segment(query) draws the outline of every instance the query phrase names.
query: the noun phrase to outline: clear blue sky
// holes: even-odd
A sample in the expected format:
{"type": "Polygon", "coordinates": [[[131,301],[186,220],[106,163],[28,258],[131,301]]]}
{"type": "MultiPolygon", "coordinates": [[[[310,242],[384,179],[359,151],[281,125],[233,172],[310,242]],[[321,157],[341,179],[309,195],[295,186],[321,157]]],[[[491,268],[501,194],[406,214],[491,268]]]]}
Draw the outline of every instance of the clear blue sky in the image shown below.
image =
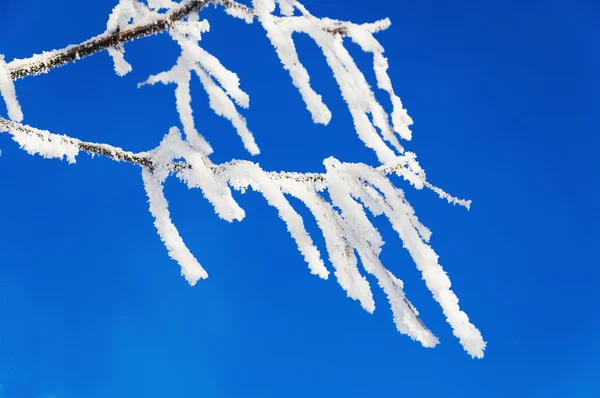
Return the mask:
{"type": "MultiPolygon", "coordinates": [[[[474,201],[471,212],[445,203],[430,192],[406,191],[421,220],[433,230],[432,242],[467,313],[489,342],[484,360],[472,360],[462,349],[394,233],[383,223],[384,261],[406,283],[406,291],[443,344],[428,350],[396,332],[384,295],[376,291],[377,309],[371,316],[346,296],[333,278],[325,282],[310,274],[278,216],[257,193],[238,196],[248,215],[244,222],[229,224],[218,219],[200,194],[171,179],[166,189],[176,225],[211,277],[192,288],[187,285],[157,236],[148,211],[139,168],[81,155],[76,165],[29,156],[6,136],[1,137],[0,178],[0,381],[2,398],[201,397],[372,397],[381,396],[506,397],[600,397],[600,337],[598,247],[598,174],[600,5],[593,1],[314,1],[304,2],[317,15],[363,22],[390,16],[394,26],[379,35],[391,64],[390,75],[414,122],[414,140],[405,147],[416,152],[432,183],[474,201]]],[[[323,171],[322,160],[328,156],[374,164],[376,159],[353,134],[350,117],[322,56],[305,36],[297,40],[301,55],[334,115],[330,127],[315,126],[258,24],[248,26],[215,10],[206,11],[213,31],[205,36],[204,46],[238,74],[252,101],[246,115],[263,154],[257,159],[266,170],[323,171]]],[[[177,120],[172,86],[135,87],[150,74],[170,68],[178,53],[165,35],[128,44],[125,52],[134,69],[125,79],[116,76],[106,52],[16,84],[26,122],[37,127],[135,150],[151,149],[177,120]]],[[[9,60],[83,40],[102,31],[115,1],[40,0],[2,0],[0,7],[0,51],[9,60]]],[[[193,83],[193,103],[198,127],[216,149],[215,162],[248,156],[229,124],[211,113],[199,83],[193,83]]],[[[323,243],[309,217],[306,224],[318,243],[323,243]]],[[[368,58],[358,55],[357,61],[369,70],[368,58]]]]}

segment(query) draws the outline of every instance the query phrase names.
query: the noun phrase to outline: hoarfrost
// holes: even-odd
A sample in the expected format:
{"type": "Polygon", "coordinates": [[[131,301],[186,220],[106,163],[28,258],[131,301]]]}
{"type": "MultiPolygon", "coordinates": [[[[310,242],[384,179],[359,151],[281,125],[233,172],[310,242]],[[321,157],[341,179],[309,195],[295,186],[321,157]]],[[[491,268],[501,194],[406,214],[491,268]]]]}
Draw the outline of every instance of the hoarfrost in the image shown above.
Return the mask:
{"type": "Polygon", "coordinates": [[[19,122],[23,120],[23,114],[19,103],[17,99],[16,93],[13,81],[10,75],[10,72],[4,60],[4,56],[0,53],[0,92],[7,107],[9,119],[19,122]]]}
{"type": "Polygon", "coordinates": [[[329,272],[300,215],[287,198],[296,198],[309,210],[325,240],[325,248],[336,278],[342,289],[368,312],[375,311],[375,302],[366,274],[372,275],[386,295],[398,330],[427,347],[434,347],[439,341],[420,319],[418,311],[405,295],[403,281],[386,268],[379,258],[385,242],[369,216],[384,216],[399,236],[464,349],[473,357],[482,357],[486,344],[481,334],[461,309],[448,277],[430,245],[431,232],[419,219],[401,189],[394,186],[389,176],[396,174],[418,189],[428,188],[450,202],[469,208],[471,202],[456,198],[429,183],[413,152],[405,152],[400,140],[410,140],[412,120],[392,85],[383,47],[373,34],[391,26],[388,19],[362,25],[326,18],[316,18],[297,0],[251,0],[252,8],[231,0],[214,0],[205,2],[158,0],[121,0],[109,16],[105,33],[96,39],[111,39],[105,46],[113,60],[117,74],[123,75],[131,71],[131,65],[125,60],[123,42],[113,46],[113,36],[127,29],[152,29],[163,25],[180,48],[180,55],[171,69],[151,76],[140,85],[175,84],[175,102],[184,135],[174,126],[154,151],[136,154],[103,144],[87,143],[20,124],[23,118],[10,72],[27,66],[35,73],[46,72],[61,57],[73,50],[72,46],[6,64],[0,54],[0,91],[12,121],[0,117],[0,132],[8,132],[21,147],[29,153],[51,158],[64,158],[72,164],[80,150],[138,164],[142,167],[142,177],[155,227],[169,254],[180,265],[182,274],[191,285],[208,274],[185,244],[171,219],[163,182],[174,174],[190,188],[199,188],[219,217],[229,222],[243,220],[245,212],[233,197],[232,189],[242,192],[249,188],[259,192],[278,212],[312,273],[326,280],[329,272]],[[375,167],[360,163],[344,163],[334,158],[325,159],[325,173],[266,172],[258,164],[240,159],[217,165],[208,158],[214,149],[196,129],[191,102],[190,80],[195,74],[207,93],[210,109],[230,121],[250,154],[257,155],[260,151],[238,107],[249,108],[249,95],[241,89],[239,78],[199,43],[211,27],[207,20],[200,20],[198,10],[210,2],[224,6],[228,14],[251,23],[255,18],[260,22],[284,67],[289,73],[315,123],[328,124],[332,116],[321,96],[313,89],[308,71],[301,62],[292,36],[296,33],[307,34],[321,49],[353,119],[356,132],[365,145],[374,151],[381,164],[375,167]],[[390,97],[392,109],[389,114],[379,102],[372,88],[345,45],[347,38],[357,44],[361,50],[372,55],[377,87],[390,97]],[[170,19],[187,6],[190,11],[176,18],[170,19]]]}

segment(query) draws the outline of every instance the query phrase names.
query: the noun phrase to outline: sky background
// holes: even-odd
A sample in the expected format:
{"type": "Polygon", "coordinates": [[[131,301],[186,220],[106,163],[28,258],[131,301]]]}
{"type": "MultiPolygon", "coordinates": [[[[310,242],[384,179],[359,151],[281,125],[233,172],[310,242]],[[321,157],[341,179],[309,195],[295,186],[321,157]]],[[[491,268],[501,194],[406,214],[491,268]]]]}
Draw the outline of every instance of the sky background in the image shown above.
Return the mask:
{"type": "MultiPolygon", "coordinates": [[[[474,202],[471,211],[447,204],[428,191],[416,191],[400,181],[421,220],[433,231],[432,244],[450,277],[461,304],[488,343],[485,359],[473,361],[463,350],[391,227],[378,220],[385,241],[382,260],[405,284],[407,294],[442,344],[429,350],[396,332],[387,302],[379,289],[373,289],[378,307],[372,316],[347,297],[334,278],[324,281],[311,274],[277,214],[257,193],[236,196],[247,212],[246,220],[230,224],[217,218],[198,190],[190,191],[175,178],[165,187],[174,222],[211,277],[190,288],[155,233],[138,167],[80,155],[76,165],[27,155],[6,135],[0,137],[0,398],[242,397],[373,397],[377,396],[518,397],[600,397],[600,335],[598,247],[598,174],[600,5],[593,1],[343,1],[304,1],[313,14],[364,23],[390,16],[393,26],[378,35],[391,64],[390,75],[414,122],[414,140],[404,146],[416,153],[431,182],[474,202]]],[[[213,26],[201,44],[239,75],[252,106],[244,113],[263,153],[255,159],[267,170],[322,171],[325,157],[376,164],[375,156],[358,140],[345,104],[319,50],[304,36],[296,42],[314,85],[334,114],[329,127],[315,126],[259,24],[247,25],[212,9],[201,12],[213,26]]],[[[126,45],[126,55],[134,71],[122,79],[116,76],[106,52],[15,84],[27,124],[87,140],[106,142],[134,151],[152,149],[172,125],[179,125],[172,86],[135,87],[149,75],[171,67],[178,50],[164,34],[126,45]]],[[[0,5],[0,50],[8,61],[80,41],[102,32],[115,0],[84,2],[77,0],[1,0],[0,5]]],[[[214,162],[248,157],[230,124],[212,114],[201,86],[194,80],[192,92],[197,127],[215,148],[214,162]]],[[[354,45],[349,46],[369,80],[374,83],[369,59],[354,45]]],[[[312,218],[304,219],[317,244],[323,243],[312,218]]]]}

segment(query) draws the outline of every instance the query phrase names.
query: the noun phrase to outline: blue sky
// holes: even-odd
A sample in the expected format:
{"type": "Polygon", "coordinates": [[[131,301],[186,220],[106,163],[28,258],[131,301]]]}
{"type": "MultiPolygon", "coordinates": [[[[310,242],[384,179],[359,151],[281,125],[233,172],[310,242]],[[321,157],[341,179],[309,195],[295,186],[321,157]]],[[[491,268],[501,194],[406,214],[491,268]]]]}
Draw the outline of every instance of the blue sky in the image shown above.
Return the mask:
{"type": "MultiPolygon", "coordinates": [[[[406,291],[442,344],[429,350],[396,332],[384,295],[376,290],[377,311],[371,316],[346,296],[333,278],[325,282],[310,274],[283,224],[258,194],[237,195],[248,216],[240,223],[229,224],[217,218],[199,191],[191,191],[174,179],[165,186],[174,222],[211,277],[188,287],[154,231],[138,167],[82,155],[76,165],[29,156],[7,137],[0,139],[0,221],[0,381],[2,398],[199,397],[357,397],[382,395],[472,397],[594,397],[600,395],[598,287],[598,140],[600,6],[592,1],[451,2],[447,1],[309,1],[303,3],[317,15],[362,22],[391,17],[393,27],[377,36],[386,48],[392,80],[415,122],[413,140],[405,146],[416,153],[431,182],[474,201],[471,212],[446,204],[430,192],[405,189],[421,220],[433,230],[432,242],[466,311],[489,343],[484,360],[472,360],[462,349],[391,228],[380,222],[385,241],[383,260],[406,283],[406,291]]],[[[323,171],[322,160],[329,156],[375,164],[376,158],[357,139],[347,110],[322,56],[305,36],[296,42],[316,87],[334,114],[329,127],[315,126],[259,25],[246,25],[214,9],[203,12],[213,27],[202,43],[239,76],[252,104],[245,115],[263,153],[256,159],[266,170],[323,171]]],[[[15,85],[28,125],[135,150],[151,149],[177,120],[172,86],[135,87],[150,74],[169,68],[178,56],[175,47],[165,35],[128,44],[125,54],[135,69],[123,79],[116,76],[106,52],[15,85]]],[[[77,42],[101,32],[114,2],[3,0],[0,6],[0,51],[9,60],[77,42]]],[[[213,115],[197,81],[192,85],[197,126],[215,148],[215,162],[248,157],[228,122],[213,115]]],[[[351,47],[373,83],[368,59],[351,47]]],[[[305,223],[318,244],[323,242],[309,217],[305,223]]]]}

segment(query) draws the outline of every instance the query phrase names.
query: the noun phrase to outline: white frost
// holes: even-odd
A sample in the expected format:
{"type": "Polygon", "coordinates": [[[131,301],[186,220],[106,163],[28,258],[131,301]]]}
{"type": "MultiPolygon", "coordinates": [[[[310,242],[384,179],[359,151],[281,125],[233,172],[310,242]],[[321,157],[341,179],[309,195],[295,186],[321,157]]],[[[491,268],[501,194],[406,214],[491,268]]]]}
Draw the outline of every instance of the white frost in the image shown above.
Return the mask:
{"type": "Polygon", "coordinates": [[[354,249],[344,237],[345,222],[328,202],[321,197],[310,184],[303,183],[293,179],[280,179],[282,191],[295,197],[303,202],[314,216],[324,236],[330,261],[336,270],[335,272],[338,282],[351,298],[359,301],[364,309],[371,313],[375,310],[375,303],[368,283],[365,277],[361,275],[357,267],[357,260],[354,253],[354,249]]]}
{"type": "Polygon", "coordinates": [[[249,153],[253,155],[258,155],[260,151],[256,143],[252,134],[247,127],[246,120],[240,115],[231,99],[225,93],[222,88],[215,84],[212,78],[202,69],[197,67],[193,69],[198,75],[209,97],[209,102],[210,106],[218,116],[222,116],[231,121],[232,125],[236,128],[237,132],[249,153]]]}
{"type": "Polygon", "coordinates": [[[199,46],[197,42],[201,39],[201,34],[208,31],[210,27],[207,21],[198,21],[193,17],[191,21],[179,22],[174,25],[171,34],[181,48],[181,54],[176,63],[170,70],[151,76],[138,86],[160,82],[164,84],[176,83],[175,93],[177,109],[183,126],[187,141],[196,149],[202,152],[206,156],[213,152],[212,147],[196,129],[191,104],[190,80],[192,70],[196,73],[209,97],[209,105],[217,115],[224,117],[230,121],[236,130],[248,152],[253,155],[259,154],[260,150],[247,126],[246,120],[238,111],[232,99],[240,106],[245,108],[249,107],[249,96],[241,89],[238,76],[224,67],[218,59],[199,46]]]}
{"type": "Polygon", "coordinates": [[[239,190],[244,190],[249,186],[262,194],[269,204],[277,209],[280,217],[286,224],[289,232],[297,244],[300,251],[303,255],[312,273],[326,279],[329,273],[320,257],[320,253],[313,243],[309,235],[304,226],[302,218],[293,208],[283,194],[277,183],[272,181],[266,172],[264,172],[257,164],[241,161],[239,161],[227,166],[225,173],[228,177],[229,183],[235,188],[239,190]]]}
{"type": "MultiPolygon", "coordinates": [[[[334,159],[328,159],[326,163],[328,170],[328,175],[332,174],[345,181],[347,196],[358,197],[375,215],[383,213],[389,220],[421,272],[427,286],[442,308],[447,320],[466,351],[474,357],[482,357],[486,345],[478,329],[470,323],[467,315],[460,309],[457,298],[450,288],[451,284],[447,275],[439,264],[437,254],[423,241],[428,239],[430,234],[414,217],[414,211],[404,197],[402,191],[396,189],[388,179],[375,170],[364,164],[341,164],[334,159]]],[[[367,241],[380,242],[377,232],[373,229],[368,228],[360,232],[366,237],[367,241]]],[[[344,206],[340,201],[340,194],[332,195],[334,203],[344,206]]],[[[358,217],[361,213],[356,206],[350,217],[358,217]]],[[[366,223],[366,217],[356,220],[360,223],[366,223]]]]}
{"type": "Polygon", "coordinates": [[[171,70],[151,76],[144,82],[140,83],[138,86],[142,86],[148,84],[155,84],[159,82],[164,84],[175,83],[176,85],[175,94],[177,110],[188,142],[196,149],[207,155],[211,154],[213,150],[209,143],[205,139],[196,129],[191,106],[190,80],[191,78],[190,67],[182,56],[179,58],[176,64],[171,70]]]}
{"type": "Polygon", "coordinates": [[[132,66],[125,60],[124,55],[124,46],[119,46],[117,47],[112,47],[107,50],[109,54],[112,58],[114,63],[115,72],[116,72],[118,76],[124,76],[132,70],[132,66]]]}
{"type": "Polygon", "coordinates": [[[189,283],[193,285],[200,279],[209,277],[206,272],[188,249],[176,228],[171,220],[167,202],[164,196],[162,182],[148,170],[144,169],[142,174],[145,188],[150,206],[150,211],[155,219],[155,225],[160,237],[168,251],[170,257],[177,261],[181,267],[182,274],[189,283]]]}
{"type": "MultiPolygon", "coordinates": [[[[154,13],[145,5],[137,0],[120,0],[118,5],[114,7],[109,17],[106,28],[108,32],[127,29],[135,24],[144,25],[158,16],[154,13]]],[[[124,59],[124,45],[120,44],[118,46],[108,49],[109,54],[113,60],[116,73],[120,76],[124,76],[132,70],[131,65],[124,59]]],[[[154,0],[153,5],[159,8],[166,8],[166,3],[162,0],[154,0]]]]}
{"type": "Polygon", "coordinates": [[[177,6],[179,4],[178,3],[168,0],[147,0],[148,5],[151,9],[155,10],[166,9],[171,9],[177,6]]]}
{"type": "Polygon", "coordinates": [[[25,151],[32,155],[36,154],[46,158],[56,158],[60,159],[65,158],[70,163],[75,163],[75,159],[79,152],[77,141],[69,137],[62,135],[53,134],[44,130],[32,129],[28,133],[18,128],[14,128],[9,131],[13,138],[19,145],[25,151]],[[35,134],[30,132],[35,130],[35,134]]]}
{"type": "Polygon", "coordinates": [[[293,40],[291,36],[293,31],[284,28],[272,14],[275,3],[271,0],[252,0],[256,15],[266,31],[267,35],[275,49],[285,69],[288,70],[295,86],[297,87],[308,109],[311,113],[315,123],[328,124],[331,118],[331,112],[323,102],[321,96],[314,91],[310,84],[310,78],[307,71],[299,60],[293,40]]]}
{"type": "Polygon", "coordinates": [[[17,122],[21,122],[23,119],[23,114],[19,103],[17,99],[14,84],[7,66],[4,60],[4,56],[0,53],[0,92],[5,102],[8,112],[9,118],[17,122]]]}

